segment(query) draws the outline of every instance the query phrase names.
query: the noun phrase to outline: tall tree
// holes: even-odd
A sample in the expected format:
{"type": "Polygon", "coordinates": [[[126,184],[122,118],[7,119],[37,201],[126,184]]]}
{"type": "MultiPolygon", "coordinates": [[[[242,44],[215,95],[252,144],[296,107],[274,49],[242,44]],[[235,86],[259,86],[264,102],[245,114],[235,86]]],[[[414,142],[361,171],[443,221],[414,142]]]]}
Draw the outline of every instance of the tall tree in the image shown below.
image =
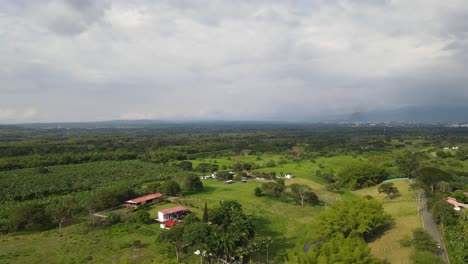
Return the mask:
{"type": "Polygon", "coordinates": [[[291,190],[295,197],[297,201],[299,201],[302,207],[304,206],[304,201],[309,202],[314,204],[318,204],[319,201],[317,196],[309,186],[304,184],[299,184],[295,183],[290,185],[291,190]]]}
{"type": "Polygon", "coordinates": [[[302,146],[298,145],[291,147],[290,151],[289,151],[291,156],[296,159],[300,159],[303,155],[305,151],[305,148],[302,146]]]}
{"type": "Polygon", "coordinates": [[[370,236],[382,228],[389,225],[392,221],[391,216],[385,212],[381,203],[375,200],[370,200],[358,199],[338,202],[332,205],[327,211],[323,212],[319,218],[319,231],[324,238],[329,238],[337,234],[343,234],[345,238],[350,236],[353,234],[357,235],[358,234],[366,238],[370,236]]]}
{"type": "Polygon", "coordinates": [[[161,192],[162,192],[166,195],[171,196],[175,196],[181,192],[181,188],[179,184],[176,182],[172,180],[171,180],[164,182],[161,186],[161,192]]]}
{"type": "Polygon", "coordinates": [[[434,191],[435,187],[439,182],[443,181],[447,181],[451,179],[451,177],[449,174],[442,170],[434,167],[426,167],[419,169],[416,173],[416,177],[418,182],[423,185],[426,189],[428,189],[432,192],[434,191]]]}
{"type": "Polygon", "coordinates": [[[77,210],[77,203],[76,199],[72,196],[67,196],[62,199],[54,203],[51,203],[46,209],[56,224],[58,224],[58,228],[59,228],[58,232],[61,237],[62,233],[62,231],[61,233],[63,223],[67,220],[72,219],[75,214],[77,210]]]}
{"type": "Polygon", "coordinates": [[[204,207],[202,221],[205,223],[209,222],[208,221],[208,211],[207,202],[205,202],[205,206],[204,207]]]}
{"type": "Polygon", "coordinates": [[[203,188],[203,184],[199,177],[195,175],[189,175],[185,177],[184,184],[184,188],[193,192],[201,191],[203,188]]]}
{"type": "Polygon", "coordinates": [[[395,162],[401,173],[403,173],[406,177],[411,178],[412,178],[414,174],[417,170],[419,167],[419,161],[418,156],[416,153],[408,152],[410,151],[405,151],[405,152],[401,154],[396,157],[395,162]]]}
{"type": "Polygon", "coordinates": [[[385,193],[389,198],[393,198],[399,196],[399,191],[397,187],[392,183],[382,183],[378,188],[378,192],[381,193],[385,193]]]}
{"type": "Polygon", "coordinates": [[[247,215],[245,215],[242,209],[242,205],[236,201],[221,201],[220,206],[211,210],[210,217],[212,224],[212,236],[209,247],[212,254],[227,261],[230,261],[231,257],[238,256],[245,256],[248,248],[253,241],[255,234],[255,230],[253,222],[247,215]]]}

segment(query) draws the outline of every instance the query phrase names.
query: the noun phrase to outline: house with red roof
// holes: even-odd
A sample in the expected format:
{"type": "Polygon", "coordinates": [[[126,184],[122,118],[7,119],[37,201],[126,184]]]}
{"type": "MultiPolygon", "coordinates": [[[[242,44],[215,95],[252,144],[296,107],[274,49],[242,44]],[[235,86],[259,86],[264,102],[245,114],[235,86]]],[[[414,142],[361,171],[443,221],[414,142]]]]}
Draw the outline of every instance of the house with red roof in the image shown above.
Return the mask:
{"type": "Polygon", "coordinates": [[[155,220],[160,223],[160,227],[163,228],[170,228],[174,225],[179,221],[183,219],[186,215],[190,213],[190,211],[185,207],[181,206],[178,206],[174,207],[161,210],[158,213],[158,218],[155,220]]]}
{"type": "Polygon", "coordinates": [[[454,206],[454,210],[459,211],[464,208],[467,207],[468,207],[468,205],[465,204],[457,201],[457,199],[451,197],[447,197],[447,202],[454,206]]]}
{"type": "Polygon", "coordinates": [[[132,199],[124,202],[124,206],[129,207],[137,208],[139,206],[144,204],[149,203],[156,201],[163,196],[162,195],[161,193],[152,193],[154,194],[150,194],[132,199]]]}

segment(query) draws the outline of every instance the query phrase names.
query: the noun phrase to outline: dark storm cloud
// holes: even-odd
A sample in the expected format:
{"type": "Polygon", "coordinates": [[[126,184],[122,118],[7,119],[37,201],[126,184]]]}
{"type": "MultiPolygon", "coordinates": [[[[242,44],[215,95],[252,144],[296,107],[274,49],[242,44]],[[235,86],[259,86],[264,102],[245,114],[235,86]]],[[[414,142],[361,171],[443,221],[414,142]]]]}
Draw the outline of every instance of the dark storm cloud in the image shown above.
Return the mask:
{"type": "Polygon", "coordinates": [[[468,4],[463,0],[446,1],[426,0],[404,1],[395,0],[379,1],[324,0],[308,1],[105,1],[80,0],[19,1],[10,0],[0,7],[0,75],[3,82],[0,91],[0,122],[152,118],[201,119],[257,119],[316,120],[321,117],[342,114],[360,119],[361,113],[370,111],[434,105],[463,104],[468,102],[467,81],[468,37],[467,28],[468,4]]]}

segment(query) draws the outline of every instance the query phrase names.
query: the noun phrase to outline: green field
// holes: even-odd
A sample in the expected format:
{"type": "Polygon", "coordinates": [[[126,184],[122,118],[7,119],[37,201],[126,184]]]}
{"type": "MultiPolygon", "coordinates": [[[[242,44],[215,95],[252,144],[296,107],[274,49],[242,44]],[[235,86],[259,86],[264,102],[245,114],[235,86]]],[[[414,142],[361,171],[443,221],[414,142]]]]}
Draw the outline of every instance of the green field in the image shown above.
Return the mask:
{"type": "MultiPolygon", "coordinates": [[[[131,224],[121,224],[111,227],[89,228],[87,224],[81,223],[64,228],[63,236],[59,237],[55,230],[29,234],[25,233],[3,236],[0,241],[0,263],[130,263],[151,263],[151,259],[164,258],[174,253],[167,246],[155,242],[158,233],[162,231],[157,223],[141,227],[131,224]],[[136,240],[140,240],[143,246],[138,248],[131,245],[136,240]]],[[[216,206],[223,200],[237,200],[242,204],[245,211],[255,219],[257,235],[261,237],[273,237],[273,242],[270,248],[270,258],[278,263],[283,261],[288,249],[292,248],[304,241],[304,234],[308,233],[319,213],[327,207],[321,206],[300,205],[265,196],[257,198],[254,194],[254,188],[261,186],[262,182],[251,181],[246,183],[238,182],[230,184],[214,180],[203,180],[204,191],[193,194],[188,194],[172,203],[163,203],[151,206],[150,216],[156,219],[158,210],[181,204],[201,216],[201,209],[206,201],[209,208],[216,206]]],[[[313,174],[319,163],[322,170],[335,171],[342,164],[357,159],[349,156],[339,156],[331,158],[319,158],[312,162],[307,160],[300,162],[292,162],[272,168],[263,168],[256,171],[292,172],[295,178],[286,181],[286,185],[296,183],[307,184],[316,192],[320,199],[328,204],[343,199],[350,199],[361,196],[370,195],[381,201],[385,195],[377,193],[377,186],[356,191],[339,194],[327,191],[323,179],[313,174]]],[[[382,259],[386,259],[393,263],[409,263],[414,249],[400,247],[398,240],[420,225],[416,211],[417,202],[386,203],[384,207],[395,219],[395,225],[381,236],[369,244],[373,254],[382,259]]],[[[208,159],[194,161],[194,168],[197,163],[206,162],[229,165],[236,159],[259,162],[255,156],[240,156],[230,159],[208,159]]],[[[408,181],[400,181],[395,183],[402,195],[401,199],[414,197],[414,192],[410,190],[408,181]]],[[[282,159],[281,155],[266,155],[261,157],[263,161],[282,159]]],[[[186,255],[184,262],[190,263],[196,260],[194,256],[186,255]]]]}

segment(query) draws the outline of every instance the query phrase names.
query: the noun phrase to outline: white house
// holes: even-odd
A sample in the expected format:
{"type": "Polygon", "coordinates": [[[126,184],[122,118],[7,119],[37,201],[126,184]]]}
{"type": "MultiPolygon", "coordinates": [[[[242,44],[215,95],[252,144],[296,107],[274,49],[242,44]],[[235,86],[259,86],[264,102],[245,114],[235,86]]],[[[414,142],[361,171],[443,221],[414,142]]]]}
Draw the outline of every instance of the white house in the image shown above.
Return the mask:
{"type": "Polygon", "coordinates": [[[179,220],[183,218],[188,214],[191,212],[186,208],[182,206],[176,206],[176,207],[165,209],[158,212],[158,218],[155,220],[160,223],[160,227],[163,228],[169,228],[171,227],[175,224],[176,220],[179,220]]]}
{"type": "Polygon", "coordinates": [[[291,173],[287,173],[285,176],[285,179],[292,179],[293,177],[291,173]]]}

